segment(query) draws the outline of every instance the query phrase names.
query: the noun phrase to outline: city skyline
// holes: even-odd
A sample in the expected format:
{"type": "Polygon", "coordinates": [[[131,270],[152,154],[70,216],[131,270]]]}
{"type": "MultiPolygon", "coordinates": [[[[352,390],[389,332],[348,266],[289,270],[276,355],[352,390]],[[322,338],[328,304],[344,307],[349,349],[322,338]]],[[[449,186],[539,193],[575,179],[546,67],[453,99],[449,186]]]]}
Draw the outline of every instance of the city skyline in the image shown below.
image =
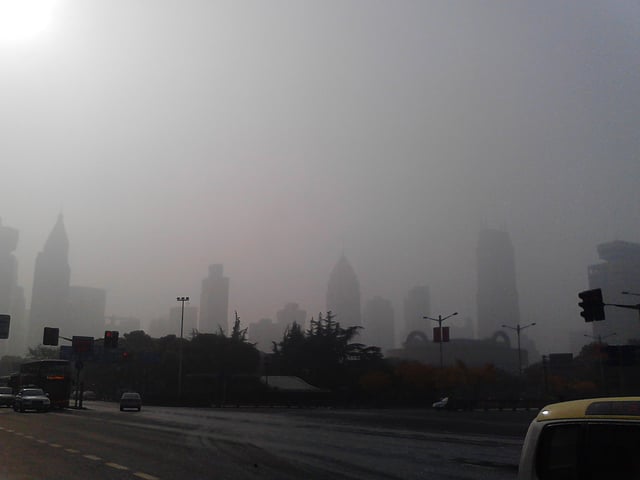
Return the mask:
{"type": "MultiPolygon", "coordinates": [[[[498,230],[486,230],[486,229],[479,232],[481,241],[478,247],[478,269],[482,269],[482,268],[491,270],[493,264],[497,269],[496,260],[499,256],[508,259],[499,261],[498,263],[503,263],[506,261],[506,266],[501,267],[504,271],[505,267],[507,271],[511,271],[513,276],[515,275],[514,268],[515,255],[513,247],[508,238],[508,233],[498,230]],[[488,246],[486,245],[490,238],[501,239],[507,239],[505,240],[500,240],[497,250],[495,243],[489,250],[494,251],[488,257],[483,260],[480,251],[488,246]],[[492,231],[491,235],[488,234],[492,231]],[[484,242],[482,240],[484,237],[484,242]],[[482,245],[484,243],[484,248],[482,245]]],[[[60,214],[54,227],[47,237],[44,248],[39,254],[40,257],[49,251],[49,255],[45,259],[47,264],[60,265],[69,269],[69,279],[73,270],[66,262],[66,256],[70,246],[70,241],[67,235],[64,223],[60,214]],[[54,251],[56,255],[51,256],[51,251],[54,251]],[[61,258],[54,258],[57,254],[61,258]]],[[[360,288],[356,273],[343,252],[340,256],[331,273],[326,283],[331,287],[327,290],[327,296],[332,290],[344,290],[343,279],[339,278],[346,275],[348,282],[346,283],[351,283],[355,282],[356,290],[360,288]],[[332,281],[335,285],[331,288],[332,281]],[[338,280],[335,279],[336,275],[338,276],[338,280]]],[[[140,326],[143,330],[152,331],[153,329],[152,325],[154,321],[158,321],[163,318],[164,326],[156,332],[166,332],[166,334],[172,334],[172,327],[178,328],[178,322],[176,322],[176,308],[175,305],[170,307],[168,311],[160,312],[153,318],[144,319],[140,326]]],[[[389,304],[389,309],[392,313],[398,311],[405,315],[405,322],[399,322],[400,315],[395,315],[394,330],[393,336],[395,337],[395,347],[400,347],[406,337],[401,333],[406,331],[407,325],[405,325],[406,317],[407,301],[408,297],[406,297],[401,308],[400,305],[388,300],[383,301],[389,304]]],[[[226,295],[229,296],[229,278],[222,275],[223,267],[221,264],[209,265],[209,278],[202,281],[202,285],[205,290],[208,283],[210,283],[212,279],[218,279],[213,283],[221,282],[226,289],[226,295]]],[[[93,287],[82,287],[68,284],[69,292],[75,291],[79,292],[76,296],[76,310],[78,305],[83,301],[85,302],[89,300],[81,300],[81,298],[89,299],[92,296],[100,295],[104,290],[93,287]],[[82,297],[79,297],[80,293],[82,291],[82,297]]],[[[200,328],[200,322],[202,322],[199,309],[192,305],[197,305],[201,302],[197,295],[189,297],[191,305],[187,306],[191,320],[189,320],[190,330],[196,323],[196,317],[201,319],[197,320],[198,330],[202,333],[206,333],[200,328]]],[[[406,295],[417,295],[418,293],[423,296],[427,294],[427,306],[429,303],[429,286],[416,286],[410,289],[406,295]]],[[[465,322],[468,322],[471,318],[476,328],[476,339],[478,335],[482,335],[482,331],[478,314],[475,313],[471,315],[465,315],[466,317],[465,322]]],[[[247,327],[265,320],[272,317],[268,314],[256,319],[243,317],[243,326],[247,327]]],[[[298,303],[287,301],[283,304],[285,308],[277,310],[275,317],[278,318],[283,315],[287,308],[293,308],[298,309],[298,303]]],[[[361,309],[376,299],[382,300],[382,299],[379,295],[369,298],[357,298],[361,309]]],[[[32,325],[30,321],[26,328],[27,330],[32,332],[31,342],[35,341],[33,338],[41,336],[38,335],[39,327],[32,325]]],[[[108,322],[109,316],[108,310],[109,302],[102,300],[103,305],[96,310],[94,311],[107,311],[107,314],[104,315],[105,319],[105,324],[108,322]]],[[[68,299],[70,319],[67,321],[73,321],[78,322],[78,319],[74,320],[73,307],[73,302],[71,302],[71,294],[69,293],[68,299]]],[[[639,249],[638,245],[628,242],[612,242],[611,245],[615,245],[620,244],[624,246],[628,245],[627,249],[634,247],[639,249]]],[[[429,325],[423,327],[422,331],[426,333],[428,338],[430,336],[430,332],[429,325]]],[[[602,248],[606,248],[607,244],[602,244],[598,246],[599,255],[603,255],[602,248]]],[[[93,331],[99,332],[103,329],[98,324],[94,324],[93,331]]],[[[276,324],[280,326],[273,331],[278,331],[283,330],[282,319],[276,324]]],[[[81,329],[74,333],[90,334],[89,330],[85,329],[81,329]]],[[[569,336],[574,329],[568,329],[566,333],[567,337],[567,344],[569,344],[569,336]]],[[[453,329],[459,329],[465,327],[457,322],[453,329]]],[[[484,294],[481,292],[477,293],[479,297],[487,296],[486,293],[488,290],[484,289],[484,294]]],[[[330,308],[326,308],[318,311],[317,314],[330,310],[330,308]]],[[[527,332],[529,337],[535,341],[535,336],[530,334],[533,332],[527,332]]],[[[585,325],[584,327],[590,332],[593,326],[585,325]]],[[[611,329],[604,325],[598,325],[598,328],[611,329]]],[[[15,325],[16,330],[16,335],[19,335],[19,330],[18,325],[15,325]]],[[[17,232],[17,230],[6,226],[11,232],[17,232]]],[[[368,337],[372,338],[368,335],[362,335],[361,340],[368,337]]],[[[591,272],[595,267],[592,266],[587,268],[591,272]]],[[[55,275],[56,271],[50,272],[47,275],[55,275]]],[[[635,274],[631,273],[627,277],[631,274],[631,278],[635,278],[635,274]]],[[[456,322],[456,318],[449,321],[452,323],[456,322]]],[[[496,322],[500,323],[500,320],[494,320],[494,324],[496,322]]],[[[61,276],[64,281],[66,274],[61,276]]],[[[33,275],[37,275],[39,269],[36,269],[36,273],[33,275]]],[[[588,343],[588,340],[584,339],[584,343],[588,343]]],[[[480,276],[480,270],[478,270],[478,275],[480,276]]],[[[111,314],[112,319],[116,317],[111,314]]],[[[509,334],[512,333],[508,331],[505,333],[509,334]]],[[[87,311],[85,306],[83,311],[87,311]]],[[[580,326],[579,321],[576,326],[580,326]]],[[[329,301],[328,297],[324,300],[329,301]]],[[[99,297],[98,298],[97,302],[100,302],[99,297]]],[[[305,315],[304,311],[300,312],[305,315]]],[[[95,303],[95,299],[91,302],[95,303]]],[[[78,317],[76,313],[74,317],[78,317]]],[[[613,313],[613,317],[617,316],[613,313]]],[[[388,346],[385,348],[392,348],[388,346]]],[[[64,267],[63,270],[67,271],[64,267]]],[[[21,285],[18,286],[22,289],[21,285]]],[[[514,288],[512,286],[508,288],[514,288]]],[[[276,325],[274,322],[274,328],[276,325]]],[[[50,321],[47,325],[51,323],[50,321]]],[[[497,275],[501,276],[505,275],[497,275]]]]}
{"type": "Polygon", "coordinates": [[[326,281],[342,252],[358,274],[363,302],[378,295],[391,301],[398,316],[407,291],[417,285],[429,285],[431,316],[459,311],[458,320],[476,316],[476,243],[479,230],[492,227],[508,232],[515,250],[521,323],[537,322],[530,335],[553,352],[567,350],[566,332],[589,333],[579,316],[575,293],[588,288],[587,267],[598,262],[597,245],[618,239],[640,243],[639,138],[636,127],[640,113],[640,44],[637,40],[640,6],[633,0],[562,2],[384,2],[195,2],[188,8],[176,1],[143,2],[136,8],[125,2],[57,2],[48,30],[26,41],[0,43],[0,127],[2,131],[3,187],[0,191],[2,224],[19,230],[18,279],[29,305],[36,259],[58,214],[63,213],[71,245],[72,284],[107,289],[107,316],[140,318],[145,326],[174,307],[176,296],[187,295],[197,300],[208,264],[222,263],[231,282],[229,312],[237,310],[243,322],[274,317],[286,302],[296,302],[312,316],[326,309],[326,281]]]}

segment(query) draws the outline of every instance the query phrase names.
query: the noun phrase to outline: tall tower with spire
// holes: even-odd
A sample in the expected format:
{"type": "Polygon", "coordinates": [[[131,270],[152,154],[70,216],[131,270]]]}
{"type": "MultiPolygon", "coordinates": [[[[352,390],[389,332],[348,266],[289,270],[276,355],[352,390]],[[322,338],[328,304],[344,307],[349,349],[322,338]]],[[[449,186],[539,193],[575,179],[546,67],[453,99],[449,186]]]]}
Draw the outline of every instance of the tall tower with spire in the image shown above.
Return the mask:
{"type": "Polygon", "coordinates": [[[60,335],[71,336],[75,334],[70,330],[69,313],[70,267],[68,261],[69,242],[63,221],[63,216],[59,215],[56,224],[46,240],[43,250],[36,257],[32,295],[31,300],[29,345],[34,346],[42,343],[43,328],[47,326],[60,328],[60,335]]]}
{"type": "Polygon", "coordinates": [[[361,295],[359,282],[354,270],[343,254],[340,258],[330,274],[326,298],[326,306],[328,311],[332,311],[336,317],[336,321],[340,323],[342,327],[357,326],[362,326],[361,315],[361,295]]]}

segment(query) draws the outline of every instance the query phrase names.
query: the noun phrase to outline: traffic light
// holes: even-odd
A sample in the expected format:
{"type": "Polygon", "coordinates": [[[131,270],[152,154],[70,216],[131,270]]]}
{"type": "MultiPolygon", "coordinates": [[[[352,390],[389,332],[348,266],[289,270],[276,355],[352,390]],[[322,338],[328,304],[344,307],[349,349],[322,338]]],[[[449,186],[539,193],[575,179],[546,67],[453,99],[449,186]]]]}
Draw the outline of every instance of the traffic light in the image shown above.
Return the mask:
{"type": "Polygon", "coordinates": [[[57,346],[59,341],[59,328],[48,327],[44,327],[43,338],[43,344],[46,345],[57,346]]]}
{"type": "Polygon", "coordinates": [[[118,347],[119,332],[117,331],[105,331],[104,336],[104,348],[110,348],[114,349],[118,347]]]}
{"type": "Polygon", "coordinates": [[[594,289],[581,292],[578,295],[582,301],[577,304],[584,310],[580,314],[585,320],[585,322],[599,321],[605,319],[604,305],[601,289],[594,289]]]}
{"type": "Polygon", "coordinates": [[[1,314],[0,317],[0,339],[8,339],[9,335],[10,321],[10,315],[6,314],[1,314]]]}

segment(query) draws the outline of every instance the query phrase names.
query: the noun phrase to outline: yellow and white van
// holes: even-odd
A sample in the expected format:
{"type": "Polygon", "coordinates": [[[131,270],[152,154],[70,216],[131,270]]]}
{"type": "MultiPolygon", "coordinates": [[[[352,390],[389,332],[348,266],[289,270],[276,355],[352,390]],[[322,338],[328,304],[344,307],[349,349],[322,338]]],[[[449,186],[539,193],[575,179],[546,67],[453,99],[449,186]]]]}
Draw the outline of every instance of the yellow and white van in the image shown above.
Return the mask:
{"type": "Polygon", "coordinates": [[[530,425],[524,442],[519,465],[519,480],[570,480],[640,479],[640,397],[613,397],[576,400],[553,404],[544,407],[530,425]]]}

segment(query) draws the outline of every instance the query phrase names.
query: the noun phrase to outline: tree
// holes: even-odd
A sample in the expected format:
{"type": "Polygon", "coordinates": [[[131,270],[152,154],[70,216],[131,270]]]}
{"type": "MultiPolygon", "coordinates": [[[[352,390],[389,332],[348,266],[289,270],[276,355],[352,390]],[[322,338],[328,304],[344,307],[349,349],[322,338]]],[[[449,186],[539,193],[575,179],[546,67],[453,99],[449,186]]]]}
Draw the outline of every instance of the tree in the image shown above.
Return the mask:
{"type": "Polygon", "coordinates": [[[55,359],[60,358],[60,351],[59,347],[50,347],[39,345],[35,347],[28,347],[28,353],[27,358],[30,360],[55,359]]]}
{"type": "Polygon", "coordinates": [[[333,314],[329,311],[326,318],[320,313],[317,320],[311,319],[310,325],[306,332],[302,332],[301,327],[295,322],[285,331],[282,341],[274,344],[274,357],[276,366],[282,374],[300,376],[312,384],[321,387],[334,388],[357,385],[358,376],[363,373],[363,363],[379,360],[382,356],[378,347],[369,347],[352,341],[357,335],[361,327],[354,326],[345,328],[335,321],[333,314]]]}

